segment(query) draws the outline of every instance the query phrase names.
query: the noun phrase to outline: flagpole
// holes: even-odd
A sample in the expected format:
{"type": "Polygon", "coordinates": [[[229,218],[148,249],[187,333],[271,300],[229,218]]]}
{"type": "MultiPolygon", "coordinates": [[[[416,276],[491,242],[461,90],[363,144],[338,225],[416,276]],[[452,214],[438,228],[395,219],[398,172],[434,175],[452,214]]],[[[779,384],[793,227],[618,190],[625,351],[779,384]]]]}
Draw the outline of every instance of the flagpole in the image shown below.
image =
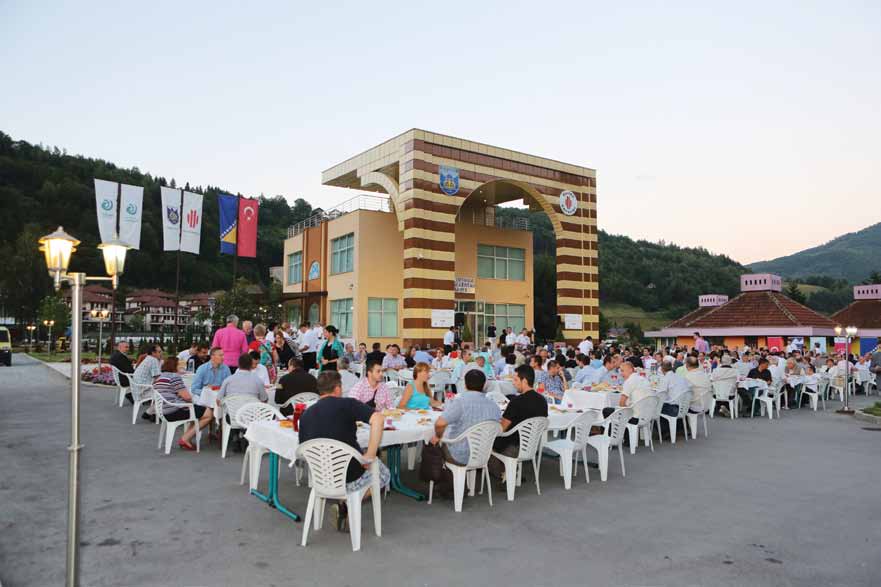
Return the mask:
{"type": "Polygon", "coordinates": [[[232,286],[234,288],[236,283],[237,265],[238,252],[239,230],[238,222],[240,199],[240,197],[237,193],[236,198],[236,239],[234,256],[233,263],[232,286]]]}
{"type": "Polygon", "coordinates": [[[183,198],[184,190],[181,188],[180,195],[179,220],[179,233],[176,260],[176,268],[175,305],[174,326],[176,339],[179,339],[180,332],[178,323],[180,306],[179,301],[179,291],[180,271],[181,251],[182,229],[183,222],[185,221],[183,213],[183,198]]]}
{"type": "MultiPolygon", "coordinates": [[[[111,294],[111,322],[110,347],[112,350],[115,346],[116,322],[115,318],[116,298],[116,285],[117,281],[114,281],[111,294]]],[[[114,228],[115,228],[114,238],[118,238],[119,232],[119,224],[120,212],[119,208],[121,201],[121,183],[117,183],[117,194],[115,211],[116,215],[114,228]]]]}

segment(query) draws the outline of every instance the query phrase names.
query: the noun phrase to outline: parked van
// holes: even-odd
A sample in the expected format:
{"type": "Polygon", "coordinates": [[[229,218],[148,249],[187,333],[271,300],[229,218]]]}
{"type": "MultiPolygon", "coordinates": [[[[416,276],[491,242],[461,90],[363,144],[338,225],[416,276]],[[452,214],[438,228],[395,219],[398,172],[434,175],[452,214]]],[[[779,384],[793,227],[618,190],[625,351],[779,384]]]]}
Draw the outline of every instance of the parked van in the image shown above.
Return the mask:
{"type": "Polygon", "coordinates": [[[7,366],[11,366],[12,348],[12,344],[10,332],[6,327],[0,326],[0,361],[7,366]]]}

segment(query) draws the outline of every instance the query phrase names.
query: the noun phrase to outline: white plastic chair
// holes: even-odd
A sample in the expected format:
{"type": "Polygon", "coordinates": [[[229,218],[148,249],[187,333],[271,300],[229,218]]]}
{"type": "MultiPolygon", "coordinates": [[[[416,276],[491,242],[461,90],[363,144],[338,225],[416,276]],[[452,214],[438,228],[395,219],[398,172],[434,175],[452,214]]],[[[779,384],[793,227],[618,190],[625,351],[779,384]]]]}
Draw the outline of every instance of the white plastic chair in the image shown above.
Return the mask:
{"type": "Polygon", "coordinates": [[[490,399],[500,406],[507,405],[508,401],[507,397],[499,391],[495,390],[486,393],[486,398],[490,399]]]}
{"type": "Polygon", "coordinates": [[[387,388],[392,401],[392,406],[397,406],[404,392],[404,388],[400,386],[394,385],[388,385],[387,388]]]}
{"type": "MultiPolygon", "coordinates": [[[[455,512],[461,512],[464,495],[466,476],[470,477],[470,496],[474,495],[476,483],[476,471],[481,470],[481,495],[485,481],[490,506],[492,506],[492,491],[491,482],[488,470],[488,462],[491,455],[494,440],[502,429],[497,421],[483,421],[471,427],[455,438],[444,438],[440,441],[446,444],[453,444],[467,439],[469,447],[469,458],[466,464],[461,465],[445,462],[444,466],[453,474],[454,502],[454,508],[455,512]]],[[[430,481],[428,504],[432,503],[434,481],[430,481]]]]}
{"type": "Polygon", "coordinates": [[[522,483],[522,466],[524,462],[532,461],[536,487],[538,495],[541,495],[539,473],[541,457],[541,450],[546,434],[549,420],[545,417],[534,417],[523,421],[504,433],[498,435],[499,438],[507,437],[519,432],[519,451],[516,457],[510,456],[494,451],[492,455],[500,460],[505,466],[507,497],[508,501],[513,501],[516,487],[522,483]]]}
{"type": "Polygon", "coordinates": [[[723,403],[727,403],[731,419],[736,419],[738,408],[737,385],[737,381],[733,379],[731,380],[712,381],[713,396],[713,400],[710,411],[710,417],[713,418],[714,416],[716,404],[723,403]]]}
{"type": "Polygon", "coordinates": [[[401,385],[401,377],[397,371],[393,369],[390,369],[385,372],[385,378],[387,382],[391,384],[396,386],[401,385]]]}
{"type": "Polygon", "coordinates": [[[676,416],[670,416],[662,413],[661,416],[668,424],[670,432],[671,443],[675,445],[677,433],[677,422],[682,419],[682,425],[685,432],[685,439],[687,443],[688,437],[687,415],[692,395],[690,391],[680,395],[678,399],[678,411],[676,416]]]}
{"type": "MultiPolygon", "coordinates": [[[[690,409],[687,413],[687,417],[693,440],[698,436],[697,427],[699,418],[703,417],[703,426],[705,434],[705,438],[708,437],[708,415],[712,408],[713,390],[705,390],[695,401],[700,403],[703,411],[695,412],[690,409]]],[[[686,429],[686,436],[688,431],[686,429]]]]}
{"type": "MultiPolygon", "coordinates": [[[[129,391],[129,386],[123,386],[120,377],[121,371],[116,367],[111,365],[113,380],[118,390],[116,401],[118,403],[118,407],[123,408],[125,396],[129,391]]],[[[130,385],[131,381],[130,378],[132,374],[125,374],[130,385]]]]}
{"type": "Polygon", "coordinates": [[[442,401],[444,400],[446,387],[450,382],[450,374],[445,371],[437,371],[429,377],[428,383],[433,392],[434,398],[442,401]]]}
{"type": "Polygon", "coordinates": [[[130,392],[132,395],[133,402],[132,415],[132,424],[135,425],[142,406],[153,402],[153,390],[152,385],[146,384],[137,384],[130,380],[130,392]]]}
{"type": "Polygon", "coordinates": [[[776,379],[771,385],[760,388],[758,392],[754,396],[751,408],[751,414],[754,414],[756,402],[760,403],[760,416],[762,410],[766,410],[769,419],[773,419],[773,409],[776,405],[777,411],[777,417],[781,418],[781,396],[786,394],[781,392],[782,382],[776,379]]]}
{"type": "Polygon", "coordinates": [[[598,412],[591,410],[579,415],[566,431],[566,435],[562,438],[549,441],[544,444],[544,448],[551,451],[559,456],[561,476],[563,476],[565,489],[570,490],[573,476],[577,476],[578,457],[579,453],[584,464],[586,482],[589,483],[589,469],[587,465],[587,445],[591,429],[598,417],[598,412]]]}
{"type": "Polygon", "coordinates": [[[825,393],[829,385],[828,379],[821,379],[814,388],[809,387],[808,384],[803,383],[798,398],[798,406],[800,409],[804,397],[808,396],[812,410],[817,412],[818,403],[818,399],[822,401],[823,410],[826,411],[825,398],[825,393]]]}
{"type": "Polygon", "coordinates": [[[626,475],[623,453],[623,443],[625,428],[633,414],[632,408],[626,407],[621,407],[600,422],[595,422],[593,426],[603,426],[605,431],[601,434],[588,436],[588,445],[597,451],[601,480],[607,482],[609,453],[613,447],[618,447],[622,473],[622,477],[626,475]]]}
{"type": "Polygon", "coordinates": [[[630,453],[635,454],[639,441],[640,431],[642,431],[645,443],[654,453],[653,442],[653,426],[660,400],[657,396],[652,395],[643,398],[631,406],[638,419],[638,424],[627,423],[626,428],[629,437],[630,447],[630,453]]]}
{"type": "Polygon", "coordinates": [[[332,439],[314,439],[299,445],[296,452],[297,458],[307,461],[310,470],[311,488],[304,520],[304,525],[301,545],[306,547],[310,525],[314,524],[315,530],[321,530],[327,499],[346,500],[348,508],[348,521],[353,551],[359,551],[361,540],[361,510],[363,497],[368,490],[372,490],[371,500],[373,508],[375,532],[377,536],[381,536],[381,493],[379,459],[375,460],[370,464],[371,484],[363,489],[349,494],[346,489],[346,475],[349,463],[353,459],[362,464],[367,463],[360,453],[346,444],[332,439]]]}
{"type": "Polygon", "coordinates": [[[222,415],[220,420],[222,428],[222,436],[221,455],[225,460],[231,430],[241,428],[236,422],[236,415],[239,409],[245,405],[251,403],[260,402],[254,396],[248,395],[232,395],[224,398],[221,403],[222,415]]]}
{"type": "Polygon", "coordinates": [[[153,391],[153,398],[156,414],[157,421],[160,425],[157,449],[162,449],[164,440],[165,454],[169,455],[174,439],[175,432],[179,426],[184,425],[191,424],[197,427],[195,437],[196,451],[200,452],[200,440],[201,432],[198,428],[198,419],[195,414],[194,405],[190,403],[181,402],[179,403],[167,401],[159,392],[153,391]],[[169,408],[182,409],[188,410],[189,414],[188,418],[184,420],[172,421],[168,421],[165,416],[165,410],[169,408]]]}
{"type": "Polygon", "coordinates": [[[319,398],[319,394],[312,392],[301,392],[292,396],[278,407],[280,409],[290,407],[298,403],[307,403],[317,401],[319,398]]]}
{"type": "MultiPolygon", "coordinates": [[[[251,423],[258,421],[270,421],[283,419],[283,415],[276,408],[261,402],[250,402],[240,407],[235,414],[235,420],[238,427],[246,430],[251,423]]],[[[243,456],[240,485],[244,484],[245,477],[249,461],[255,474],[251,476],[252,489],[256,489],[259,477],[262,455],[269,453],[267,449],[257,447],[250,442],[243,456]]]]}

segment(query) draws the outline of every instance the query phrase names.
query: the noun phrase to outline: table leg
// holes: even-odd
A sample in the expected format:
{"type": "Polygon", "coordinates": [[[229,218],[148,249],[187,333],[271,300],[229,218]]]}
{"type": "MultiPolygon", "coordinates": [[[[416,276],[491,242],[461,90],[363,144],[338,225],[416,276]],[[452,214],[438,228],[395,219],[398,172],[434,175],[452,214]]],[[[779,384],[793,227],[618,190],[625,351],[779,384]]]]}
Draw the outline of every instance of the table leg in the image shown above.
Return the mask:
{"type": "Polygon", "coordinates": [[[390,475],[390,483],[391,489],[417,500],[422,501],[426,500],[426,496],[404,485],[400,478],[401,468],[401,457],[402,447],[397,445],[387,447],[387,458],[390,475]]]}
{"type": "Polygon", "coordinates": [[[278,493],[279,458],[276,453],[269,452],[269,484],[267,494],[263,494],[255,489],[251,489],[250,493],[288,517],[295,521],[300,521],[300,516],[294,512],[289,510],[279,502],[278,493]]]}

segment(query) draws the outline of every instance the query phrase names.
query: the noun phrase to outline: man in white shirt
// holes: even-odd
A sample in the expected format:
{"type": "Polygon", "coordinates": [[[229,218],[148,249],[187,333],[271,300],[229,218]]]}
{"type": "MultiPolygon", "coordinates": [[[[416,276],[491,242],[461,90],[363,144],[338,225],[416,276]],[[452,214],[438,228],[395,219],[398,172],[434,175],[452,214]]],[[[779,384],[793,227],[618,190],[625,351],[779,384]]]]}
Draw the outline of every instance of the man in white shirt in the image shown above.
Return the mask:
{"type": "Polygon", "coordinates": [[[195,355],[198,349],[198,342],[194,341],[189,349],[185,349],[179,353],[178,353],[177,357],[179,361],[188,361],[191,356],[195,355]]]}
{"type": "MultiPolygon", "coordinates": [[[[646,378],[636,374],[633,364],[625,360],[620,367],[622,376],[625,380],[623,385],[619,402],[619,407],[632,407],[646,397],[653,395],[649,382],[646,378]]],[[[631,418],[630,423],[636,424],[641,414],[637,412],[643,406],[637,406],[634,410],[633,418],[631,418]]],[[[604,408],[603,413],[603,417],[607,417],[616,409],[612,408],[604,408]]]]}
{"type": "Polygon", "coordinates": [[[524,328],[515,340],[515,345],[519,348],[524,349],[529,346],[531,341],[526,333],[527,332],[524,328]]]}
{"type": "Polygon", "coordinates": [[[301,328],[301,334],[299,340],[299,349],[302,354],[302,358],[304,365],[304,369],[309,370],[317,367],[317,352],[319,345],[319,337],[314,329],[309,329],[305,324],[301,328]]]}
{"type": "Polygon", "coordinates": [[[686,357],[686,369],[685,378],[691,386],[692,394],[692,400],[690,406],[690,411],[698,413],[708,410],[710,399],[710,395],[701,396],[704,394],[711,391],[711,383],[708,375],[701,367],[697,358],[692,356],[686,357]]]}
{"type": "Polygon", "coordinates": [[[511,347],[516,344],[516,338],[511,327],[506,328],[505,345],[511,347]]]}
{"type": "Polygon", "coordinates": [[[450,359],[445,353],[443,348],[438,348],[435,353],[435,358],[431,361],[431,365],[432,369],[439,370],[444,369],[448,369],[450,365],[450,359]]]}
{"type": "Polygon", "coordinates": [[[455,342],[455,327],[451,326],[444,334],[443,341],[445,355],[451,353],[455,342]]]}
{"type": "Polygon", "coordinates": [[[589,355],[593,348],[592,336],[588,336],[578,344],[578,352],[584,355],[589,355]]]}

